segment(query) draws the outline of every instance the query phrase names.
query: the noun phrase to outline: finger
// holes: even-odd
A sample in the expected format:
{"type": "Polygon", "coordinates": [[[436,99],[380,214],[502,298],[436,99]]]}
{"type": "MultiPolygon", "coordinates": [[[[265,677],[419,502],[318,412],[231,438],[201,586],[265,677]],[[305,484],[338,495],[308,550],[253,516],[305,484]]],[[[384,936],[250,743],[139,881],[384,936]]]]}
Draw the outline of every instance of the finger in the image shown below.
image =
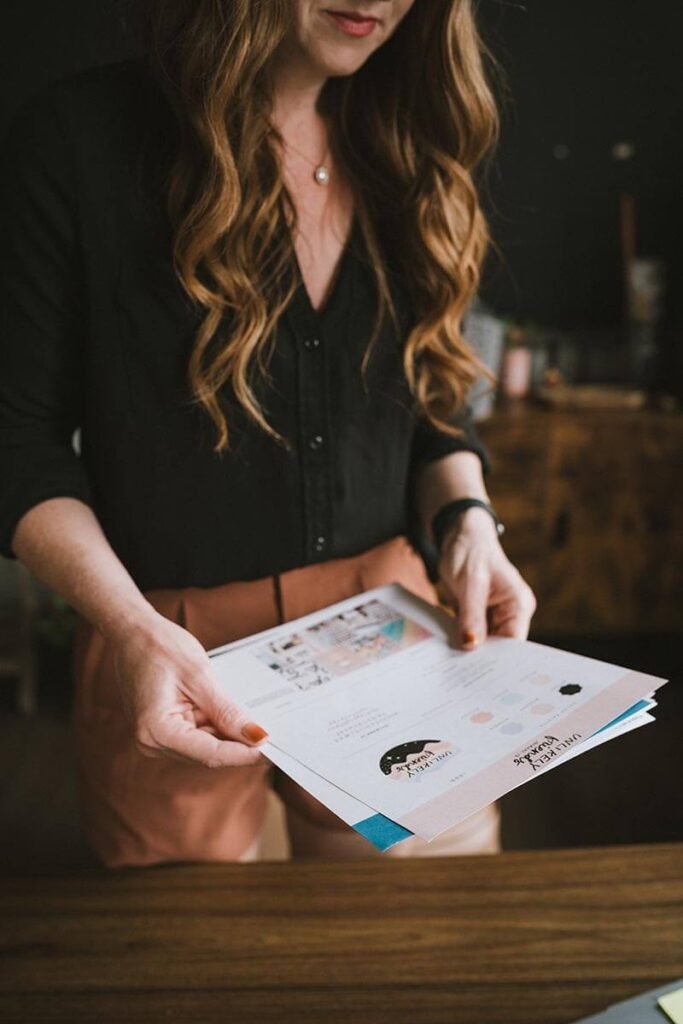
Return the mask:
{"type": "Polygon", "coordinates": [[[253,766],[263,761],[263,756],[257,748],[248,746],[242,742],[220,739],[201,729],[197,729],[193,724],[178,716],[159,721],[154,731],[154,740],[158,748],[167,754],[178,756],[211,768],[253,766]]]}
{"type": "Polygon", "coordinates": [[[490,589],[490,576],[487,571],[475,570],[465,575],[458,597],[459,613],[456,623],[459,630],[460,641],[462,648],[471,649],[486,638],[487,632],[487,620],[486,615],[490,589]]]}
{"type": "Polygon", "coordinates": [[[511,595],[489,609],[489,615],[492,633],[501,636],[508,636],[520,639],[528,639],[531,621],[537,606],[535,593],[525,584],[521,590],[511,595]]]}
{"type": "Polygon", "coordinates": [[[218,730],[221,737],[240,741],[241,743],[258,744],[267,738],[268,733],[262,726],[254,722],[229,698],[224,695],[216,684],[210,675],[203,682],[201,690],[196,696],[196,700],[208,717],[211,724],[218,730]]]}
{"type": "Polygon", "coordinates": [[[511,603],[509,607],[501,606],[495,610],[491,617],[490,633],[493,635],[511,637],[519,639],[527,639],[529,632],[532,614],[518,605],[511,603]]]}

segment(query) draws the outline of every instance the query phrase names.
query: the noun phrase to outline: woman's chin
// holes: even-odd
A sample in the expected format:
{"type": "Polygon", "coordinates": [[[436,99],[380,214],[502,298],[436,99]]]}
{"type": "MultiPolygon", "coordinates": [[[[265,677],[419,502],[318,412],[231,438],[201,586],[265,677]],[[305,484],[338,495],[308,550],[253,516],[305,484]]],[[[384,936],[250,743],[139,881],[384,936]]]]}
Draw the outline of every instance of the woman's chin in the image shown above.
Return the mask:
{"type": "Polygon", "coordinates": [[[316,64],[325,77],[339,77],[351,75],[357,71],[366,60],[368,55],[345,51],[341,48],[326,48],[315,54],[316,64]]]}

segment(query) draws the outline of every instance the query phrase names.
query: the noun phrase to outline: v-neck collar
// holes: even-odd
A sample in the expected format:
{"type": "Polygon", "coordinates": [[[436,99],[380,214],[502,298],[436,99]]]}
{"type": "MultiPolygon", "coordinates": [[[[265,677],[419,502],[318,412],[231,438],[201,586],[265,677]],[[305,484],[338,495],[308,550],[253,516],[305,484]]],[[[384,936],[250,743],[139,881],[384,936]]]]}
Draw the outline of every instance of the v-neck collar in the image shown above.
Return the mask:
{"type": "Polygon", "coordinates": [[[333,280],[326,299],[322,306],[317,309],[313,305],[304,280],[295,250],[293,250],[295,279],[297,283],[296,298],[298,307],[305,312],[308,320],[322,325],[326,321],[330,319],[343,296],[349,277],[351,261],[359,227],[356,211],[354,211],[349,232],[336,266],[333,280]]]}

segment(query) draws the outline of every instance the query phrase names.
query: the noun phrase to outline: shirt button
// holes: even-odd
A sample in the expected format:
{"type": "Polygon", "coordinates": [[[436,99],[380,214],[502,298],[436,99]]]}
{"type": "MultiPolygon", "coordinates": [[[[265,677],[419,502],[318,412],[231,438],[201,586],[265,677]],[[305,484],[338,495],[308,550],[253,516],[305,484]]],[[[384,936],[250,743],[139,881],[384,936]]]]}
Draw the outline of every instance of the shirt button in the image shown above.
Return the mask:
{"type": "Polygon", "coordinates": [[[326,544],[326,536],[319,536],[316,540],[315,546],[315,550],[319,552],[323,550],[326,544]]]}
{"type": "Polygon", "coordinates": [[[324,440],[321,435],[314,435],[309,441],[309,447],[313,450],[319,450],[323,446],[324,440]]]}
{"type": "Polygon", "coordinates": [[[303,343],[305,348],[309,350],[315,349],[320,346],[320,338],[306,338],[303,343]]]}

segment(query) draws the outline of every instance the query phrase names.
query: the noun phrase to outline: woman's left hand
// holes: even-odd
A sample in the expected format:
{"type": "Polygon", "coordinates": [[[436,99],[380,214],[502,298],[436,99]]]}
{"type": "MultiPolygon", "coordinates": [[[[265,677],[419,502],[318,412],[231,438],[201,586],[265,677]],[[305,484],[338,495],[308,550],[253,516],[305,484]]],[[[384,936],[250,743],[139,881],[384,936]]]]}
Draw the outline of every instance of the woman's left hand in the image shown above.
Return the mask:
{"type": "Polygon", "coordinates": [[[537,604],[534,593],[515,566],[508,559],[500,543],[493,520],[486,510],[474,507],[465,511],[446,534],[443,540],[438,567],[439,579],[448,600],[457,614],[456,624],[457,640],[462,648],[471,649],[484,640],[488,634],[526,639],[537,604]]]}

